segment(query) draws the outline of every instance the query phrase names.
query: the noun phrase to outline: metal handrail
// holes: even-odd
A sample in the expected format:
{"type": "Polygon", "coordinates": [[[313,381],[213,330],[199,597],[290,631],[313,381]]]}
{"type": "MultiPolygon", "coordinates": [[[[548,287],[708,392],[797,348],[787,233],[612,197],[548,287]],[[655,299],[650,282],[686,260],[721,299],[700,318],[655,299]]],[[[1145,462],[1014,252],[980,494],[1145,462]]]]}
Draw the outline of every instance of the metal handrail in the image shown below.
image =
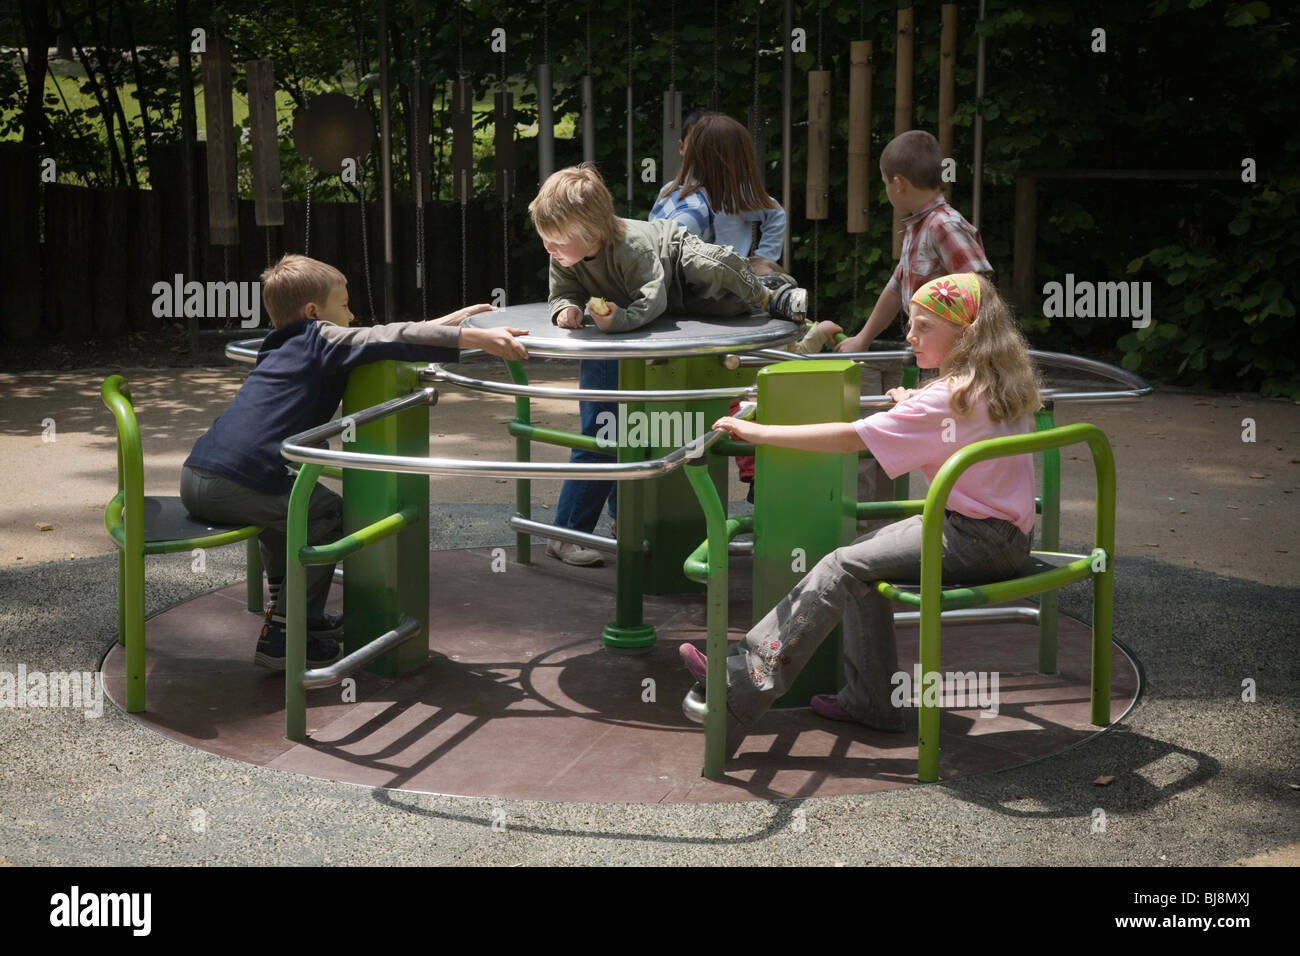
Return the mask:
{"type": "Polygon", "coordinates": [[[605,390],[526,385],[477,379],[447,371],[439,364],[432,364],[418,374],[421,382],[442,382],[494,394],[544,399],[562,399],[601,402],[655,402],[700,401],[715,399],[753,399],[757,393],[757,386],[738,386],[704,389],[662,390],[605,390]]]}
{"type": "MultiPolygon", "coordinates": [[[[351,414],[289,437],[280,446],[281,455],[289,461],[327,466],[396,473],[438,475],[472,475],[509,478],[630,480],[660,477],[702,457],[712,445],[729,434],[724,429],[713,430],[656,459],[640,462],[612,463],[514,462],[412,457],[329,449],[314,446],[342,433],[348,426],[365,424],[418,405],[436,403],[437,391],[430,387],[351,414]]],[[[755,414],[756,404],[745,402],[735,417],[748,418],[755,414]]]]}

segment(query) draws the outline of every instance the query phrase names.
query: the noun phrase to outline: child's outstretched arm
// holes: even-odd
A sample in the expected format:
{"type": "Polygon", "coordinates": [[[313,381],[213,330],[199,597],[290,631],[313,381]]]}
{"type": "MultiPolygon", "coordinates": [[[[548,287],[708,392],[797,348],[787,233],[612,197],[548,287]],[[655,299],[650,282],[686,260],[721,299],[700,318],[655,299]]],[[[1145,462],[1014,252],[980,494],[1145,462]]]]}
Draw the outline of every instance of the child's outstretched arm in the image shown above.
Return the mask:
{"type": "Polygon", "coordinates": [[[716,429],[725,429],[734,437],[752,444],[764,444],[800,450],[834,453],[858,452],[865,447],[853,424],[846,422],[834,422],[789,426],[760,424],[727,416],[719,419],[712,427],[716,429]]]}

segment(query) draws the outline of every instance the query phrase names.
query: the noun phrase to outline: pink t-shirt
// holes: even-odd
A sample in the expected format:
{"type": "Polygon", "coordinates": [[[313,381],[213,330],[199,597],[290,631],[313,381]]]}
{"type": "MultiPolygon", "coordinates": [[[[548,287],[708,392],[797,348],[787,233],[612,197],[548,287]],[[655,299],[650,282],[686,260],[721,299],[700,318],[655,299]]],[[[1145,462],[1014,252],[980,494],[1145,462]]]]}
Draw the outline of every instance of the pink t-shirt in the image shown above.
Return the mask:
{"type": "MultiPolygon", "coordinates": [[[[988,417],[986,402],[981,398],[965,416],[950,409],[950,383],[944,378],[918,391],[888,411],[879,412],[853,423],[859,436],[891,479],[915,469],[931,481],[944,462],[959,449],[978,440],[1033,432],[1031,417],[994,424],[988,417]]],[[[947,508],[973,518],[999,518],[1012,522],[1028,535],[1035,519],[1033,458],[1029,454],[987,460],[973,465],[960,476],[948,497],[947,508]]]]}

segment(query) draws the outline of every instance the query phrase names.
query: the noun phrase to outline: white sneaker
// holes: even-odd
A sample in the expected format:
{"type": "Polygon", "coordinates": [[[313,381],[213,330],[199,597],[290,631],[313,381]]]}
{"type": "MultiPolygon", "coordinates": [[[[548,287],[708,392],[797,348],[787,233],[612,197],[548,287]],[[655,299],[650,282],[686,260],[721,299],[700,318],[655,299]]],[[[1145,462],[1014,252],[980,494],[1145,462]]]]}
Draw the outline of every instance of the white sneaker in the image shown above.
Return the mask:
{"type": "Polygon", "coordinates": [[[558,559],[569,565],[580,566],[590,566],[601,565],[603,561],[601,554],[595,550],[584,548],[573,542],[562,542],[551,538],[547,543],[546,553],[550,556],[558,559]]]}

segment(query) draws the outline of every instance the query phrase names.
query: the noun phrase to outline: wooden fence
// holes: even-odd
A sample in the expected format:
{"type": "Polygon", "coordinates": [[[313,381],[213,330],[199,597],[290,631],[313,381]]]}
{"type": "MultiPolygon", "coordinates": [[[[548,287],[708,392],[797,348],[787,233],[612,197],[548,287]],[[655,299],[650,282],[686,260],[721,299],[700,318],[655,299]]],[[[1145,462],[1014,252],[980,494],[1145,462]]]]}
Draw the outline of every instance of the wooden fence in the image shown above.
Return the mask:
{"type": "MultiPolygon", "coordinates": [[[[239,245],[225,248],[206,242],[207,193],[202,155],[195,161],[199,237],[195,275],[188,275],[179,147],[161,148],[151,158],[152,189],[94,189],[39,181],[39,159],[33,150],[16,143],[0,143],[0,205],[6,221],[0,233],[0,264],[7,301],[0,311],[0,339],[22,343],[67,342],[113,338],[186,318],[158,318],[153,314],[155,282],[172,283],[178,273],[187,281],[256,281],[267,264],[286,252],[304,252],[307,204],[285,201],[283,227],[256,227],[252,200],[239,200],[239,245]]],[[[382,211],[379,200],[367,203],[365,244],[360,203],[312,203],[310,254],[339,268],[348,277],[351,310],[359,317],[369,317],[365,264],[367,257],[375,311],[384,313],[382,211]]],[[[426,296],[428,315],[439,315],[462,306],[462,217],[459,203],[433,203],[425,206],[426,296]]],[[[500,202],[484,199],[471,201],[465,213],[465,269],[468,302],[491,301],[494,289],[507,287],[500,202]]],[[[536,301],[546,296],[546,257],[537,238],[525,230],[521,202],[512,207],[508,302],[536,301]]],[[[413,203],[393,201],[395,319],[417,318],[421,299],[415,280],[416,212],[413,203]]],[[[221,328],[228,320],[203,319],[200,328],[221,328]]]]}

